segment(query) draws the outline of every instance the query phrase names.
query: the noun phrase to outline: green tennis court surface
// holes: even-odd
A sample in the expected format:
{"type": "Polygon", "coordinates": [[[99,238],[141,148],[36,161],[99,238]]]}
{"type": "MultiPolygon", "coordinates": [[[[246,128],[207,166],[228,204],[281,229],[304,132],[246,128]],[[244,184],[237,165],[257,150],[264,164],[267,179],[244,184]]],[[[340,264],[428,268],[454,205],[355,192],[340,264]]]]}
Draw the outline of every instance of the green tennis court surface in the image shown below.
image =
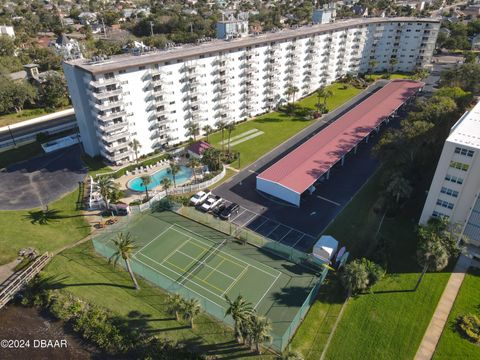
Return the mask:
{"type": "Polygon", "coordinates": [[[240,294],[251,303],[257,312],[270,318],[273,328],[274,348],[283,349],[309,307],[318,287],[319,279],[312,270],[290,262],[273,253],[248,245],[243,245],[224,234],[169,211],[133,216],[125,222],[111,227],[94,238],[94,245],[97,251],[107,257],[113,253],[112,240],[118,232],[130,232],[135,241],[137,248],[132,260],[132,267],[135,273],[170,292],[176,292],[185,297],[198,299],[205,311],[221,320],[231,324],[232,320],[224,316],[227,306],[225,295],[233,299],[240,294]]]}

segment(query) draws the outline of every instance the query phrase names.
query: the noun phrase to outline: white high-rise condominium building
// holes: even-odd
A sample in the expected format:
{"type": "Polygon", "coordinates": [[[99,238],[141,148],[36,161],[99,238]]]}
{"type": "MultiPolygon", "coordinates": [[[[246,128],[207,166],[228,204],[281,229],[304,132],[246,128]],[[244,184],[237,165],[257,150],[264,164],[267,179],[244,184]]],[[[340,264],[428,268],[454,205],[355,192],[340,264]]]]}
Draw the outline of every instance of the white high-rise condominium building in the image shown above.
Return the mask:
{"type": "Polygon", "coordinates": [[[64,63],[65,74],[86,153],[92,156],[100,155],[112,163],[120,163],[131,160],[134,156],[129,144],[134,138],[141,142],[140,155],[150,153],[155,150],[187,139],[185,125],[190,122],[196,122],[201,128],[206,125],[213,126],[219,119],[228,122],[239,121],[269,110],[286,99],[286,88],[298,88],[297,97],[306,95],[344,75],[369,72],[375,63],[375,70],[413,71],[430,63],[439,27],[439,21],[434,19],[398,18],[369,18],[286,30],[228,41],[217,40],[199,45],[189,45],[164,51],[152,52],[140,55],[126,54],[102,60],[72,60],[64,63]]]}
{"type": "Polygon", "coordinates": [[[460,225],[463,239],[475,245],[480,246],[480,127],[480,101],[471,111],[464,114],[453,127],[444,145],[420,220],[423,225],[432,217],[447,217],[451,223],[460,225]]]}

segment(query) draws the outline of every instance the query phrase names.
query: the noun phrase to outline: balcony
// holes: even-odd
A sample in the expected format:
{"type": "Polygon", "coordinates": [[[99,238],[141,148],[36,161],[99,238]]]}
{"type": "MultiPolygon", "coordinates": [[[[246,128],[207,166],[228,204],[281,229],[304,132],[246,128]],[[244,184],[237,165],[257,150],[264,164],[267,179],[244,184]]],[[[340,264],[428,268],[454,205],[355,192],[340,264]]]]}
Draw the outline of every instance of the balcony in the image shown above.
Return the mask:
{"type": "Polygon", "coordinates": [[[117,107],[124,105],[123,101],[119,100],[118,101],[110,102],[105,103],[101,104],[94,103],[93,106],[99,111],[104,111],[112,108],[117,107]]]}
{"type": "Polygon", "coordinates": [[[102,131],[109,132],[107,131],[112,131],[123,128],[128,126],[128,122],[127,121],[115,122],[103,122],[99,121],[98,123],[97,121],[97,128],[102,131]]]}
{"type": "Polygon", "coordinates": [[[103,140],[110,143],[118,140],[127,138],[128,136],[128,131],[119,131],[121,132],[113,133],[103,133],[97,132],[97,135],[103,140]]]}
{"type": "Polygon", "coordinates": [[[93,97],[94,97],[99,100],[101,100],[110,97],[117,96],[121,96],[123,93],[121,88],[116,88],[116,89],[108,91],[98,92],[92,92],[93,97]]]}
{"type": "Polygon", "coordinates": [[[121,81],[120,80],[114,77],[107,79],[101,79],[94,81],[92,81],[88,84],[93,87],[98,88],[104,87],[110,85],[117,84],[121,81]]]}
{"type": "Polygon", "coordinates": [[[107,121],[122,117],[126,116],[127,114],[125,110],[120,110],[122,111],[113,112],[103,115],[98,115],[98,119],[99,119],[102,121],[107,121]]]}
{"type": "Polygon", "coordinates": [[[161,77],[162,75],[165,76],[172,75],[172,71],[168,71],[164,69],[158,68],[150,70],[150,73],[152,77],[160,75],[161,77]]]}
{"type": "Polygon", "coordinates": [[[119,143],[110,145],[105,145],[105,150],[111,153],[115,153],[117,151],[121,149],[127,149],[128,152],[129,147],[128,142],[121,142],[123,143],[119,143]]]}
{"type": "MultiPolygon", "coordinates": [[[[169,95],[173,95],[175,93],[171,90],[164,89],[166,88],[162,86],[160,86],[158,87],[153,88],[152,93],[155,96],[169,95]]],[[[173,85],[173,81],[171,84],[173,85]]]]}
{"type": "Polygon", "coordinates": [[[115,162],[126,159],[132,154],[132,152],[127,150],[128,151],[113,153],[113,154],[106,151],[102,151],[101,149],[101,155],[108,160],[112,162],[115,162]]]}

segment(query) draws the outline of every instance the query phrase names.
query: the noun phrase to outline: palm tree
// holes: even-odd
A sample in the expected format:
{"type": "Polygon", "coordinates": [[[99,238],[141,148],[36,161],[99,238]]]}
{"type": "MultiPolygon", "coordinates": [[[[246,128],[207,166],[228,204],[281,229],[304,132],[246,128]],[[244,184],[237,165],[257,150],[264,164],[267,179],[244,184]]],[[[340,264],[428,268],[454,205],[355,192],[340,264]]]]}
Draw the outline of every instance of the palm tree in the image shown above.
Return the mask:
{"type": "Polygon", "coordinates": [[[401,173],[394,173],[391,177],[389,182],[386,188],[386,192],[396,199],[394,200],[398,203],[401,199],[405,199],[409,198],[413,190],[412,186],[411,186],[409,181],[404,177],[403,177],[401,173]]]}
{"type": "Polygon", "coordinates": [[[190,326],[193,330],[194,326],[194,319],[200,314],[201,310],[200,304],[199,303],[197,299],[192,299],[190,300],[184,300],[182,303],[181,311],[185,320],[190,320],[190,326]]]}
{"type": "Polygon", "coordinates": [[[225,316],[231,315],[233,319],[234,323],[234,327],[235,335],[237,342],[241,343],[242,339],[242,333],[241,329],[243,325],[247,322],[253,313],[253,309],[252,304],[248,302],[240,295],[233,301],[225,294],[225,299],[227,302],[229,307],[226,309],[225,316]]]}
{"type": "Polygon", "coordinates": [[[372,74],[374,69],[378,66],[378,61],[374,60],[370,60],[368,64],[369,68],[369,72],[370,76],[372,74]]]}
{"type": "Polygon", "coordinates": [[[109,258],[109,262],[113,262],[113,266],[115,267],[121,257],[125,261],[126,267],[134,284],[136,290],[139,290],[140,288],[134,275],[130,265],[130,260],[136,247],[130,233],[123,234],[125,233],[121,232],[117,234],[116,238],[112,240],[116,248],[116,252],[109,258]]]}
{"type": "Polygon", "coordinates": [[[356,260],[347,264],[344,268],[344,270],[341,275],[341,279],[342,283],[348,292],[348,296],[355,294],[368,288],[369,286],[369,274],[366,268],[362,262],[356,260]]]}
{"type": "Polygon", "coordinates": [[[389,63],[390,67],[389,69],[390,73],[393,73],[394,67],[398,64],[398,60],[395,58],[390,58],[389,63]]]}
{"type": "Polygon", "coordinates": [[[443,245],[441,241],[438,237],[434,232],[429,232],[423,240],[419,243],[417,251],[417,259],[419,264],[423,265],[423,269],[417,282],[415,286],[414,291],[416,291],[420,285],[422,281],[425,274],[428,270],[433,271],[442,271],[448,265],[449,255],[447,248],[443,245]]]}
{"type": "Polygon", "coordinates": [[[148,190],[148,186],[152,183],[152,177],[149,175],[144,175],[142,176],[141,177],[141,187],[142,185],[145,189],[146,197],[147,201],[149,198],[148,190]]]}
{"type": "Polygon", "coordinates": [[[169,166],[170,172],[172,176],[174,185],[175,188],[176,186],[176,175],[180,170],[180,166],[175,163],[172,161],[169,166]]]}
{"type": "Polygon", "coordinates": [[[259,354],[261,353],[260,348],[260,344],[267,341],[271,341],[270,333],[272,328],[271,322],[268,318],[255,314],[251,316],[250,323],[251,338],[254,345],[257,353],[259,354]]]}
{"type": "Polygon", "coordinates": [[[299,91],[298,87],[294,86],[290,86],[286,89],[285,94],[288,98],[292,98],[292,102],[291,100],[292,106],[295,102],[295,96],[298,91],[299,91]]]}
{"type": "Polygon", "coordinates": [[[172,181],[167,177],[162,178],[162,179],[160,183],[165,191],[167,198],[168,196],[168,190],[172,185],[172,181]]]}
{"type": "Polygon", "coordinates": [[[113,193],[117,190],[117,187],[112,177],[99,177],[96,182],[96,186],[102,198],[105,203],[106,209],[108,210],[110,209],[109,202],[111,198],[113,193]]]}
{"type": "Polygon", "coordinates": [[[140,147],[141,149],[141,145],[140,143],[137,139],[133,139],[129,144],[129,145],[134,152],[135,154],[136,162],[138,165],[138,154],[140,147]]]}
{"type": "Polygon", "coordinates": [[[192,156],[189,160],[188,165],[192,170],[192,171],[194,178],[195,183],[197,181],[196,174],[196,168],[201,164],[199,160],[197,158],[193,157],[192,156]]]}
{"type": "Polygon", "coordinates": [[[209,125],[205,125],[202,129],[203,133],[204,132],[206,136],[206,142],[208,142],[208,136],[213,132],[213,128],[209,125]]]}
{"type": "Polygon", "coordinates": [[[199,135],[200,129],[199,125],[191,120],[184,125],[185,130],[186,128],[187,130],[186,136],[191,136],[193,137],[193,141],[196,141],[196,136],[199,135]]]}
{"type": "Polygon", "coordinates": [[[235,129],[236,126],[234,122],[231,122],[225,125],[227,126],[225,127],[228,133],[227,153],[230,153],[230,144],[231,134],[235,129]]]}
{"type": "Polygon", "coordinates": [[[224,132],[226,125],[225,121],[221,120],[219,120],[215,123],[215,127],[216,127],[218,131],[221,131],[222,141],[221,140],[222,148],[222,154],[224,150],[224,132]]]}
{"type": "Polygon", "coordinates": [[[179,313],[182,311],[184,299],[178,294],[170,294],[167,299],[167,303],[170,313],[175,315],[176,320],[179,321],[180,319],[179,313]]]}

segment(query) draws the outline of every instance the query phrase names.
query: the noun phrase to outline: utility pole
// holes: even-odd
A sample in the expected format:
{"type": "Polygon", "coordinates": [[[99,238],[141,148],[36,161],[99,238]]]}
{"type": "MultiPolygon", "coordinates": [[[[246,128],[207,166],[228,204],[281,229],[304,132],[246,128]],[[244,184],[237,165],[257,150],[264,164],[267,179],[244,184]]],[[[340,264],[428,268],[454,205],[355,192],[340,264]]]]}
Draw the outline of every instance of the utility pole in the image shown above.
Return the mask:
{"type": "Polygon", "coordinates": [[[105,25],[103,16],[101,19],[102,23],[103,30],[104,34],[104,37],[107,38],[107,34],[105,25]]]}
{"type": "Polygon", "coordinates": [[[9,133],[12,139],[14,146],[15,148],[16,146],[16,142],[12,132],[10,128],[10,126],[8,126],[9,133]]]}
{"type": "Polygon", "coordinates": [[[152,37],[154,35],[153,28],[153,21],[150,21],[150,31],[152,37]]]}

